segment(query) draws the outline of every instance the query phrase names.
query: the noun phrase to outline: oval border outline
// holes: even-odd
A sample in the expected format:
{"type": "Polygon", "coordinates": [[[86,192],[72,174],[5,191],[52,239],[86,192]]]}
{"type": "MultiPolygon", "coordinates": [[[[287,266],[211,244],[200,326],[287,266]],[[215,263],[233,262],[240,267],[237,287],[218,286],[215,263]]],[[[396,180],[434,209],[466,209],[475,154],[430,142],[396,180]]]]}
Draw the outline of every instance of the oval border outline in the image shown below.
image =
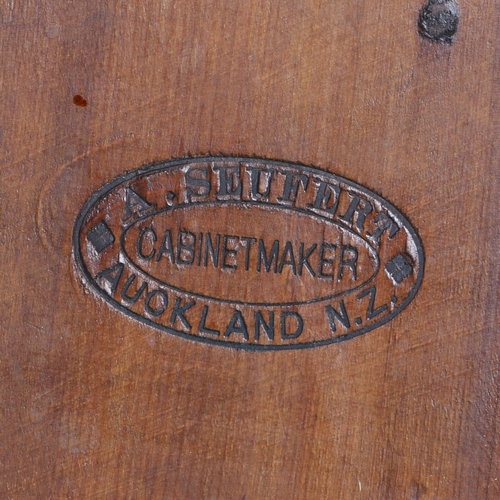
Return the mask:
{"type": "Polygon", "coordinates": [[[214,155],[205,156],[185,157],[151,163],[119,175],[109,181],[92,193],[78,213],[73,227],[72,238],[72,254],[78,269],[82,274],[94,293],[109,304],[114,309],[118,310],[138,322],[149,326],[153,328],[190,341],[203,343],[218,347],[249,351],[272,351],[305,349],[337,343],[360,336],[387,323],[404,310],[413,299],[420,288],[424,276],[425,260],[422,242],[416,231],[405,216],[391,203],[369,189],[346,178],[319,168],[294,162],[257,157],[214,155]],[[85,265],[80,250],[79,240],[80,230],[85,218],[96,202],[117,186],[133,178],[137,178],[154,172],[195,163],[212,161],[228,161],[241,162],[245,161],[264,162],[270,165],[293,167],[306,172],[318,172],[328,177],[332,177],[362,192],[369,197],[375,199],[383,206],[389,206],[392,212],[397,215],[415,243],[419,266],[417,278],[410,292],[403,302],[391,312],[378,321],[359,330],[332,338],[295,344],[281,345],[264,345],[223,342],[213,339],[188,334],[184,332],[155,322],[130,310],[119,303],[97,286],[85,265]]]}

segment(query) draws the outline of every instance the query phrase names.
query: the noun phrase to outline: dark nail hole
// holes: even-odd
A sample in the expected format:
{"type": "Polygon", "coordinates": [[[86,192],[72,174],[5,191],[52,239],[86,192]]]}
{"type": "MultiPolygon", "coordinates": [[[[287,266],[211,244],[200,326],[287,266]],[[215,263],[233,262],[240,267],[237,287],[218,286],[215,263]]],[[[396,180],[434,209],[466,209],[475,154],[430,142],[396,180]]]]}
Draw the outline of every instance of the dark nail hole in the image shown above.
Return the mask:
{"type": "Polygon", "coordinates": [[[418,27],[421,35],[434,41],[450,44],[458,28],[459,16],[459,11],[458,6],[454,0],[428,0],[428,3],[421,8],[419,15],[418,27]]]}
{"type": "Polygon", "coordinates": [[[80,107],[84,107],[88,104],[86,99],[82,96],[78,94],[73,97],[73,102],[76,106],[80,107]]]}

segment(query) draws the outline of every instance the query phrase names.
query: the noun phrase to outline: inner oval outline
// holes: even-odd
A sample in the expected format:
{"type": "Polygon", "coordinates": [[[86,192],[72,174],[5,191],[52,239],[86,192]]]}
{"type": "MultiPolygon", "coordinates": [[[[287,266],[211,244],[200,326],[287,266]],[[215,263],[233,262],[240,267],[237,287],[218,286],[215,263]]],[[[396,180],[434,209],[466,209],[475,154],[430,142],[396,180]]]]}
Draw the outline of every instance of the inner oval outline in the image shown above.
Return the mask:
{"type": "Polygon", "coordinates": [[[272,306],[280,306],[285,307],[312,304],[338,298],[352,293],[362,288],[375,279],[380,269],[380,260],[378,254],[371,244],[363,237],[344,225],[313,212],[309,212],[296,207],[283,206],[255,201],[240,201],[223,200],[219,201],[196,202],[167,207],[140,217],[124,228],[120,238],[120,249],[122,254],[127,261],[136,271],[161,285],[181,293],[200,298],[226,304],[251,306],[255,307],[272,306]],[[210,207],[223,206],[220,208],[228,208],[232,205],[263,208],[265,210],[275,210],[298,213],[324,224],[343,230],[366,245],[369,255],[375,262],[374,270],[370,277],[360,284],[343,291],[306,300],[277,302],[255,302],[244,300],[232,300],[215,297],[178,287],[164,281],[146,271],[133,260],[127,252],[124,244],[128,231],[137,224],[166,212],[197,207],[197,206],[210,207]]]}

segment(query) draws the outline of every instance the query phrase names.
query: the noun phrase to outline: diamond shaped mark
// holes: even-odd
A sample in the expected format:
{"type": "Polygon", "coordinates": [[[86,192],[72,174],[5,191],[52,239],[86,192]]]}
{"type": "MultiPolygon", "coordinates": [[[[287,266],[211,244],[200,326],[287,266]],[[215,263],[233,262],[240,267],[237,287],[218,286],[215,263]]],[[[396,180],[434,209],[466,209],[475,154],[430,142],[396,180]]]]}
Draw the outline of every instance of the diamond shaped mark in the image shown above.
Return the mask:
{"type": "Polygon", "coordinates": [[[401,283],[405,279],[412,273],[413,269],[411,265],[404,256],[403,254],[398,254],[391,260],[386,264],[385,269],[390,278],[397,284],[401,283]]]}
{"type": "Polygon", "coordinates": [[[99,222],[99,223],[90,229],[87,234],[87,239],[93,246],[96,251],[100,253],[115,241],[115,239],[111,231],[107,225],[103,222],[99,222]]]}

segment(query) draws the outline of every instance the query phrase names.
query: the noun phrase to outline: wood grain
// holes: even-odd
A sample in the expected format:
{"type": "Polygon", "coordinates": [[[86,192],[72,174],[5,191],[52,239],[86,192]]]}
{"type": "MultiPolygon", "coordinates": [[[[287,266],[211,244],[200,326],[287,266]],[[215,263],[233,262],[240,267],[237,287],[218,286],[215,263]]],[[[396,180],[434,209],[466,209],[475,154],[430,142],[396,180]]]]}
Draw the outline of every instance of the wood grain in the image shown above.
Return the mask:
{"type": "Polygon", "coordinates": [[[0,269],[2,273],[0,311],[0,498],[13,499],[157,498],[190,500],[333,499],[500,499],[498,292],[499,275],[498,172],[500,11],[496,2],[460,2],[460,26],[451,44],[433,42],[418,34],[419,1],[223,0],[169,0],[119,1],[5,0],[0,4],[1,84],[0,269]],[[413,303],[390,322],[356,339],[320,348],[281,352],[245,352],[192,342],[161,333],[130,319],[90,294],[74,269],[70,239],[75,219],[86,198],[111,178],[157,160],[209,153],[273,158],[313,165],[353,180],[384,197],[404,212],[421,237],[426,257],[424,281],[413,303]]]}

